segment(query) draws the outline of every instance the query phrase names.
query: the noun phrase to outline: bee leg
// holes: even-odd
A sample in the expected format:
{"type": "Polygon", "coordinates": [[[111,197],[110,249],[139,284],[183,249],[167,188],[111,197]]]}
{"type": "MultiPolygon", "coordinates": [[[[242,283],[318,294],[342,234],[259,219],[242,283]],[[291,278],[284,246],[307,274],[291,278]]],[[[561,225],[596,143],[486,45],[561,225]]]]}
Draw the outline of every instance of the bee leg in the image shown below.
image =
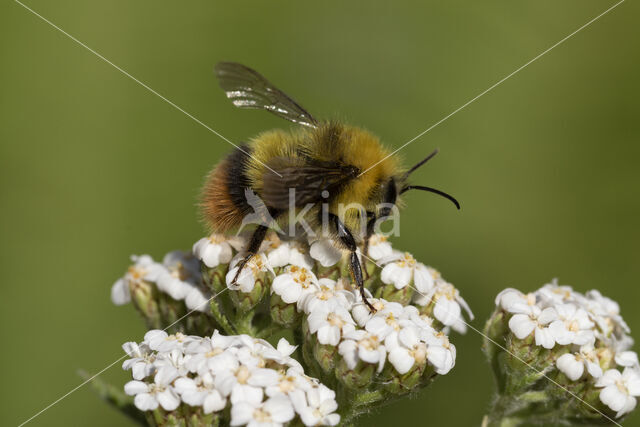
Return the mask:
{"type": "Polygon", "coordinates": [[[377,310],[373,306],[368,300],[365,293],[365,289],[363,281],[362,270],[361,266],[358,259],[357,253],[352,250],[350,258],[350,268],[352,276],[358,287],[362,298],[364,302],[372,313],[375,313],[377,310]]]}
{"type": "MultiPolygon", "coordinates": [[[[374,213],[367,211],[367,217],[368,219],[366,229],[366,234],[364,239],[363,250],[363,256],[367,259],[369,259],[368,253],[369,249],[370,239],[373,233],[375,224],[377,219],[374,213]]],[[[364,274],[365,272],[365,280],[367,280],[371,277],[365,265],[364,274]]]]}
{"type": "Polygon", "coordinates": [[[245,257],[238,263],[238,270],[233,279],[230,285],[235,285],[238,279],[241,272],[246,265],[255,254],[257,254],[269,228],[264,225],[259,225],[254,232],[251,237],[251,239],[247,249],[247,253],[245,257]]]}
{"type": "Polygon", "coordinates": [[[330,214],[330,218],[333,222],[336,228],[337,233],[340,240],[351,253],[350,258],[350,270],[352,277],[358,288],[364,302],[373,314],[376,310],[366,297],[362,269],[357,254],[357,246],[354,238],[352,234],[349,230],[336,215],[330,214]]]}

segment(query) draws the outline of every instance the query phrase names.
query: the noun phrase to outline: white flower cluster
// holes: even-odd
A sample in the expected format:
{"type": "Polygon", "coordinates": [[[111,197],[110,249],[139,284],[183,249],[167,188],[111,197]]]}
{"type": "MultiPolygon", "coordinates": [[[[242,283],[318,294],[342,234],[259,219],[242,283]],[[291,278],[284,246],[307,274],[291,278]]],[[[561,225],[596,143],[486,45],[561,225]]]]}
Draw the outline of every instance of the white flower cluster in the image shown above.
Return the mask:
{"type": "Polygon", "coordinates": [[[496,297],[496,305],[511,315],[508,323],[510,331],[519,339],[525,339],[532,336],[536,345],[549,349],[560,347],[569,350],[556,359],[556,367],[572,381],[576,381],[586,376],[593,378],[597,387],[602,389],[599,395],[601,401],[614,411],[619,417],[633,410],[636,405],[636,397],[640,395],[640,368],[637,354],[629,349],[633,344],[629,328],[621,316],[619,306],[615,301],[603,296],[596,290],[589,291],[584,295],[567,286],[559,286],[555,281],[532,293],[525,294],[515,289],[505,289],[496,297]],[[615,366],[624,369],[621,373],[615,366]]]}
{"type": "MultiPolygon", "coordinates": [[[[439,332],[432,326],[433,318],[420,313],[417,307],[433,304],[433,316],[445,326],[462,332],[466,330],[462,315],[462,308],[473,318],[470,308],[452,285],[444,281],[437,271],[418,262],[410,254],[394,251],[385,237],[372,236],[369,254],[383,266],[380,274],[382,283],[401,289],[412,284],[417,292],[413,301],[419,306],[405,305],[369,297],[378,311],[373,316],[361,300],[359,294],[341,279],[318,278],[314,272],[314,261],[326,268],[336,265],[342,258],[342,252],[325,240],[314,241],[306,249],[298,242],[280,241],[276,234],[269,234],[258,255],[253,257],[241,273],[235,285],[231,284],[237,272],[237,264],[242,257],[239,253],[230,262],[230,268],[226,276],[227,287],[247,293],[251,292],[259,274],[270,274],[275,276],[271,285],[271,292],[278,295],[284,303],[295,304],[298,312],[304,313],[308,328],[320,344],[336,346],[349,367],[353,369],[359,361],[376,365],[380,373],[387,359],[401,375],[408,372],[415,363],[429,362],[438,374],[447,374],[455,364],[456,349],[443,332],[439,332]]],[[[226,241],[217,237],[200,240],[194,247],[195,254],[211,268],[231,259],[231,247],[226,241]],[[207,254],[216,254],[212,262],[207,262],[207,254]],[[218,254],[225,254],[223,260],[218,254]]]]}
{"type": "MultiPolygon", "coordinates": [[[[273,271],[273,268],[280,268],[271,285],[271,292],[278,295],[286,304],[295,304],[298,312],[304,313],[308,328],[320,344],[338,347],[338,351],[352,370],[359,361],[376,365],[380,373],[387,359],[400,374],[406,373],[417,363],[429,362],[438,374],[447,374],[455,364],[456,350],[445,335],[432,327],[433,318],[420,314],[417,307],[369,297],[378,312],[371,314],[368,307],[361,302],[359,294],[341,279],[318,278],[312,270],[314,257],[326,267],[331,265],[329,260],[333,259],[335,264],[340,260],[331,253],[336,250],[322,241],[311,244],[310,256],[301,251],[297,243],[283,242],[271,246],[246,268],[247,274],[242,273],[238,282],[243,292],[250,292],[258,272],[273,271]]],[[[436,317],[446,325],[456,325],[461,313],[459,302],[466,305],[453,286],[448,284],[436,285],[432,271],[414,261],[408,266],[392,260],[382,272],[383,277],[395,280],[398,275],[404,275],[403,268],[424,268],[427,284],[421,287],[430,293],[436,305],[436,317]],[[451,289],[447,292],[442,291],[446,285],[451,289]]],[[[228,286],[238,270],[233,266],[227,275],[228,286]]],[[[410,277],[403,279],[403,287],[411,281],[410,277]]],[[[374,245],[374,252],[380,248],[374,245]]],[[[415,283],[421,282],[415,277],[415,283]]]]}
{"type": "Polygon", "coordinates": [[[246,335],[224,336],[215,331],[211,337],[188,336],[178,333],[172,336],[161,330],[152,330],[147,332],[142,343],[127,342],[122,347],[131,358],[124,362],[123,369],[131,371],[134,379],[125,385],[125,393],[134,396],[134,405],[142,411],[153,411],[160,407],[166,411],[174,411],[183,403],[192,407],[200,407],[205,414],[221,414],[226,407],[230,407],[230,426],[280,426],[298,417],[305,426],[337,425],[341,417],[336,413],[337,405],[334,392],[316,380],[305,375],[302,366],[289,356],[297,349],[282,338],[276,348],[264,340],[256,339],[246,335]]]}
{"type": "Polygon", "coordinates": [[[204,312],[209,312],[207,301],[212,297],[203,285],[199,261],[192,254],[181,251],[172,251],[165,255],[162,263],[155,262],[149,255],[134,256],[130,257],[134,263],[128,270],[124,277],[117,280],[112,287],[111,292],[112,302],[117,305],[128,304],[131,300],[131,292],[135,287],[151,284],[155,284],[158,290],[168,295],[175,300],[179,301],[183,300],[188,309],[204,312]]]}
{"type": "MultiPolygon", "coordinates": [[[[311,242],[307,251],[298,241],[282,241],[274,234],[269,234],[262,246],[259,254],[251,259],[239,276],[235,285],[231,284],[238,271],[237,263],[242,259],[241,252],[232,258],[232,246],[240,250],[244,244],[240,241],[227,241],[221,236],[217,235],[199,240],[194,246],[194,254],[211,268],[230,261],[230,268],[226,277],[227,287],[250,293],[259,274],[267,272],[275,276],[274,269],[284,268],[283,272],[274,278],[271,291],[277,294],[287,303],[299,303],[304,294],[319,289],[320,285],[313,271],[315,261],[323,267],[335,266],[342,258],[342,252],[326,240],[318,240],[311,242]]],[[[393,250],[390,244],[384,236],[374,235],[371,239],[369,250],[370,259],[383,268],[380,274],[382,283],[402,289],[410,285],[416,292],[412,301],[418,306],[433,305],[433,316],[445,326],[462,333],[466,332],[466,326],[462,316],[463,309],[473,321],[473,315],[469,307],[454,286],[444,280],[438,271],[415,260],[411,254],[393,250]]],[[[312,311],[298,304],[298,308],[306,312],[312,311]]]]}
{"type": "Polygon", "coordinates": [[[397,289],[403,289],[412,283],[415,291],[413,302],[419,306],[433,305],[433,316],[446,327],[450,327],[460,333],[466,333],[466,325],[462,316],[462,310],[465,310],[471,321],[474,317],[466,301],[460,296],[459,292],[454,286],[443,279],[438,271],[415,260],[411,254],[395,251],[377,261],[385,265],[381,272],[381,279],[384,284],[391,284],[397,289]]]}

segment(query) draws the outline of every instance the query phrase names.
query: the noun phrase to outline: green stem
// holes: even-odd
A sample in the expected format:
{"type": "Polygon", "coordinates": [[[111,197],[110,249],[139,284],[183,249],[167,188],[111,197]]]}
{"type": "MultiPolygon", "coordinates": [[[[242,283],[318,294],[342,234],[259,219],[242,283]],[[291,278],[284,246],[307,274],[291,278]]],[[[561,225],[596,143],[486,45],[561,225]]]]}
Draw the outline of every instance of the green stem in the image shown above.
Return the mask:
{"type": "Polygon", "coordinates": [[[218,324],[223,330],[226,334],[231,335],[235,335],[236,331],[229,321],[227,317],[221,312],[220,307],[217,302],[215,298],[211,300],[210,306],[213,316],[218,324]]]}
{"type": "Polygon", "coordinates": [[[236,315],[234,320],[234,324],[236,329],[239,334],[247,334],[253,336],[257,335],[255,329],[253,326],[252,321],[255,314],[255,310],[250,310],[246,313],[242,313],[238,310],[236,310],[236,315]]]}
{"type": "Polygon", "coordinates": [[[507,395],[498,395],[494,400],[490,412],[483,418],[482,427],[514,427],[519,425],[523,422],[523,418],[512,416],[510,415],[522,407],[522,403],[517,401],[515,398],[507,395]]]}

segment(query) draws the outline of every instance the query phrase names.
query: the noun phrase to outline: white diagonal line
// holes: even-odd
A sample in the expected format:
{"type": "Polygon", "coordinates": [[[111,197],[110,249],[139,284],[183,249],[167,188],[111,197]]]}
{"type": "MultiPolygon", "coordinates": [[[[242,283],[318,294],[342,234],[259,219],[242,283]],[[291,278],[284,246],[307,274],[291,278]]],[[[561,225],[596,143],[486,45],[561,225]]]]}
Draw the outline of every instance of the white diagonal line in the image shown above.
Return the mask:
{"type": "Polygon", "coordinates": [[[439,125],[469,105],[522,70],[582,30],[600,18],[614,9],[626,0],[621,0],[609,8],[574,31],[524,64],[471,99],[426,129],[382,159],[359,174],[359,177],[379,164],[419,138],[439,125]]]}
{"type": "Polygon", "coordinates": [[[147,85],[99,53],[59,27],[52,22],[18,0],[14,0],[14,1],[33,14],[60,32],[104,61],[161,99],[196,122],[197,123],[217,136],[251,157],[257,162],[261,164],[273,172],[280,177],[282,177],[282,175],[254,157],[249,153],[215,130],[194,116],[147,85]]]}
{"type": "MultiPolygon", "coordinates": [[[[84,386],[129,355],[125,354],[95,374],[66,393],[26,420],[21,423],[18,427],[22,427],[73,393],[84,386]]],[[[190,311],[163,329],[165,331],[181,321],[188,316],[202,307],[209,303],[224,292],[230,288],[226,287],[214,295],[206,301],[190,311]]]]}

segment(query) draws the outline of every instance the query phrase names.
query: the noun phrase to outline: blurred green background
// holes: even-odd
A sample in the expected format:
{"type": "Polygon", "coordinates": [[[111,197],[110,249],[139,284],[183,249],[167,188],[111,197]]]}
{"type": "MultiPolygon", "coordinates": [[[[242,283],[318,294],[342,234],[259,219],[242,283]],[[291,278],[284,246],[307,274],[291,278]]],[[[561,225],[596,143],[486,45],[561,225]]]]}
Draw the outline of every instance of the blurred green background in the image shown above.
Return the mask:
{"type": "MultiPolygon", "coordinates": [[[[133,308],[112,306],[109,286],[125,271],[130,253],[149,253],[156,258],[175,248],[189,248],[204,232],[196,217],[196,195],[205,172],[232,147],[12,1],[0,4],[0,174],[1,286],[0,303],[2,387],[1,425],[17,425],[80,383],[79,368],[95,373],[119,357],[122,342],[141,339],[144,330],[133,308]]],[[[628,1],[401,151],[411,164],[438,146],[442,153],[414,177],[416,182],[449,191],[463,202],[459,213],[448,202],[427,194],[409,193],[396,245],[438,269],[459,288],[476,313],[474,324],[479,329],[492,309],[495,294],[508,285],[531,291],[555,277],[581,291],[596,288],[621,303],[622,312],[634,332],[640,331],[639,297],[640,255],[639,35],[637,2],[628,1]]],[[[446,2],[274,2],[60,1],[28,0],[30,7],[233,141],[241,141],[265,129],[290,125],[264,112],[235,110],[218,88],[211,69],[218,60],[238,60],[262,72],[319,117],[339,117],[377,133],[389,147],[398,147],[615,3],[603,0],[446,2]]],[[[458,349],[457,367],[414,400],[398,403],[362,420],[363,427],[406,423],[465,426],[479,424],[494,386],[480,350],[481,336],[470,330],[467,335],[451,337],[458,349]]],[[[30,425],[111,425],[129,422],[83,387],[35,419],[30,425]]],[[[116,365],[102,375],[118,385],[128,376],[116,365]]],[[[639,425],[637,413],[625,423],[639,425]]]]}

